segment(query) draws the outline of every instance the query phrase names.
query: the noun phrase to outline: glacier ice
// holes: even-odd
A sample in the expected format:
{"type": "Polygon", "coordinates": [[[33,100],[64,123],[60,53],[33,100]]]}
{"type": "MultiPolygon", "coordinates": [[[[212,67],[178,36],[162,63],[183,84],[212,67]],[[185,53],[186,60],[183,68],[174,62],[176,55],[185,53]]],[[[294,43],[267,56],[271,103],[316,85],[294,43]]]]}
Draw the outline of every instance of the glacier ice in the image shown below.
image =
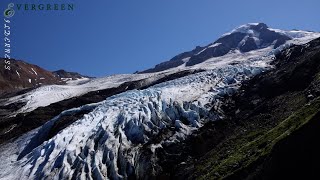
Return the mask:
{"type": "MultiPolygon", "coordinates": [[[[170,143],[182,140],[194,130],[202,126],[207,120],[216,120],[220,115],[216,106],[219,102],[220,97],[233,94],[242,82],[270,67],[263,63],[259,63],[260,59],[250,59],[239,64],[223,66],[215,69],[190,75],[177,79],[158,84],[143,90],[132,90],[112,96],[101,102],[72,109],[64,112],[41,127],[19,155],[19,159],[12,168],[21,170],[15,172],[15,176],[25,179],[70,179],[74,178],[85,179],[125,179],[135,174],[139,149],[146,143],[152,143],[152,139],[164,130],[168,129],[173,132],[171,136],[162,140],[159,144],[154,144],[152,150],[161,147],[161,143],[170,143]],[[55,121],[63,114],[77,112],[88,108],[92,111],[62,130],[49,140],[45,141],[45,137],[55,121]],[[217,111],[211,111],[214,107],[217,111]]],[[[11,176],[7,174],[2,176],[11,176]]]]}

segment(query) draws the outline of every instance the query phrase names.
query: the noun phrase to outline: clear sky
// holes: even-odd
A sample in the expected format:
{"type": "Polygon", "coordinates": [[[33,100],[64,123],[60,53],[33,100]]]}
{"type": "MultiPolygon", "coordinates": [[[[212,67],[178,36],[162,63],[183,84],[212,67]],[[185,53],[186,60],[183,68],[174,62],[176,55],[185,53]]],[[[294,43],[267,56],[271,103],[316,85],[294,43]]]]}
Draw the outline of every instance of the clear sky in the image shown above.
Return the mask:
{"type": "MultiPolygon", "coordinates": [[[[221,35],[242,24],[253,22],[264,22],[270,27],[284,29],[296,29],[320,31],[320,14],[319,10],[320,0],[270,0],[266,1],[250,0],[91,0],[1,0],[0,4],[2,13],[9,2],[34,4],[61,3],[74,3],[74,11],[17,11],[12,20],[12,54],[13,58],[24,60],[50,70],[64,69],[79,72],[86,75],[99,76],[122,73],[131,73],[137,70],[142,70],[152,67],[156,64],[165,61],[182,52],[191,50],[198,45],[203,46],[215,40],[221,35]]],[[[3,40],[1,40],[1,49],[3,46],[3,40]]]]}

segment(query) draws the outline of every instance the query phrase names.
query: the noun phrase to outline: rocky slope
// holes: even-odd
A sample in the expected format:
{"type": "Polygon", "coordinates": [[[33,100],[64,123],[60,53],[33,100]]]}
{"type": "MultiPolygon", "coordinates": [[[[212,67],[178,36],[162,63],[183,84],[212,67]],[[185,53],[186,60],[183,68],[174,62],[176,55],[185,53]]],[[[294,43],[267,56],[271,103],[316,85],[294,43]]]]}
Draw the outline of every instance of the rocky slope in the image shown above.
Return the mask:
{"type": "Polygon", "coordinates": [[[0,59],[0,98],[7,97],[19,94],[22,94],[35,88],[46,85],[59,84],[64,84],[70,80],[74,80],[86,78],[90,78],[81,74],[72,72],[68,72],[64,70],[60,70],[51,72],[40,67],[36,65],[31,64],[21,60],[10,59],[10,70],[5,69],[5,59],[0,59]]]}
{"type": "Polygon", "coordinates": [[[11,92],[18,91],[23,89],[39,87],[40,85],[57,84],[61,84],[60,79],[54,76],[54,74],[38,66],[27,63],[23,61],[11,59],[10,62],[10,70],[6,70],[4,67],[5,65],[4,60],[6,59],[0,59],[0,94],[2,94],[6,92],[11,92]]]}
{"type": "Polygon", "coordinates": [[[57,77],[60,79],[64,80],[62,81],[72,80],[76,80],[86,78],[90,78],[92,77],[82,75],[76,72],[68,72],[62,69],[59,70],[51,72],[57,77]]]}

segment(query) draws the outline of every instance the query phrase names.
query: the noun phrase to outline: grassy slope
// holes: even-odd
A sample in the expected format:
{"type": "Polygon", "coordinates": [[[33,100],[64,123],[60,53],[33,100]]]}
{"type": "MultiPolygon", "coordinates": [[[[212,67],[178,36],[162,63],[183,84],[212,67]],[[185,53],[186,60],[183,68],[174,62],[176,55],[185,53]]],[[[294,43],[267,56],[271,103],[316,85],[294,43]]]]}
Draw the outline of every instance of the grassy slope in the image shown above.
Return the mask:
{"type": "Polygon", "coordinates": [[[294,113],[289,117],[282,121],[280,124],[268,131],[263,131],[263,130],[251,132],[245,136],[241,137],[236,141],[228,147],[234,146],[232,148],[227,150],[231,153],[229,153],[228,157],[219,162],[219,156],[216,155],[220,153],[213,153],[216,154],[212,156],[205,163],[197,166],[197,171],[206,171],[207,169],[211,169],[208,173],[203,175],[198,178],[201,179],[218,179],[226,177],[241,170],[246,168],[256,162],[262,160],[269,154],[276,143],[288,136],[308,122],[315,114],[319,112],[320,108],[320,98],[317,98],[302,108],[298,111],[294,113]],[[249,140],[253,137],[256,137],[251,140],[249,140]]]}

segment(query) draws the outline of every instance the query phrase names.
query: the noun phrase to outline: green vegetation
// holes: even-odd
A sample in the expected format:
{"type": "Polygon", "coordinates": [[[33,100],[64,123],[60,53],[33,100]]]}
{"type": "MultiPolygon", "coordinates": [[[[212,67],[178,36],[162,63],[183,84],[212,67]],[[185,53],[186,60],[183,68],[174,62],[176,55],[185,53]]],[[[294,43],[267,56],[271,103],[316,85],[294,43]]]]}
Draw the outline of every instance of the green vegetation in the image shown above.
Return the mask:
{"type": "Polygon", "coordinates": [[[320,81],[320,73],[317,73],[315,77],[315,80],[320,81]]]}
{"type": "Polygon", "coordinates": [[[197,178],[200,179],[222,179],[239,171],[247,168],[254,163],[262,160],[269,155],[271,151],[275,144],[289,135],[301,127],[314,117],[318,112],[320,108],[320,97],[307,104],[302,108],[281,122],[276,126],[270,130],[264,129],[254,130],[250,132],[245,133],[245,135],[230,138],[226,147],[226,145],[216,148],[205,157],[209,157],[202,163],[196,165],[196,173],[203,175],[197,178]]]}

